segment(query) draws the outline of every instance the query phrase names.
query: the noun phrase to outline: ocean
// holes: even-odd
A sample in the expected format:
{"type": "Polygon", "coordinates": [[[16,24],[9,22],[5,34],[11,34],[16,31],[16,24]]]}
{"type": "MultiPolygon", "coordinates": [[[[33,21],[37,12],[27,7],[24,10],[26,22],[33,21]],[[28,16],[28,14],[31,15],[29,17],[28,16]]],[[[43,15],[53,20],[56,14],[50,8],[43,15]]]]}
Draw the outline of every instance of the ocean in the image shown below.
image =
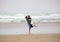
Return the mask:
{"type": "MultiPolygon", "coordinates": [[[[43,14],[39,15],[35,16],[37,15],[31,15],[32,21],[34,22],[60,22],[60,14],[43,14]],[[36,21],[36,20],[37,20],[38,21],[36,21]]],[[[0,22],[25,22],[26,20],[25,21],[25,16],[29,14],[0,14],[0,22]]]]}

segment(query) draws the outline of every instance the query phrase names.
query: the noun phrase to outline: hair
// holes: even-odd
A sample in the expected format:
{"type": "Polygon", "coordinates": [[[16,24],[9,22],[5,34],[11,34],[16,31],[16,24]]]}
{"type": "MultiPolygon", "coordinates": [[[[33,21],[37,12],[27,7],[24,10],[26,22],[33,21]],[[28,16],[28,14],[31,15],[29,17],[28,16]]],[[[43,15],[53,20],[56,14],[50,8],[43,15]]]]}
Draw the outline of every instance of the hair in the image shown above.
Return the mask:
{"type": "Polygon", "coordinates": [[[27,18],[27,16],[24,17],[27,18]]]}

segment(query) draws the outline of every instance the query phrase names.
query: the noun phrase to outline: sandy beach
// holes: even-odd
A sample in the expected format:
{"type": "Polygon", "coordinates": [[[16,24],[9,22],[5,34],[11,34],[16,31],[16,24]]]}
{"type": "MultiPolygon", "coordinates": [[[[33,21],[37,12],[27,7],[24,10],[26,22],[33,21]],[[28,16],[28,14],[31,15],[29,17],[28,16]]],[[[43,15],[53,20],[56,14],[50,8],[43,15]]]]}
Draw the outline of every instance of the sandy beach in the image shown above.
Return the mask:
{"type": "Polygon", "coordinates": [[[34,35],[2,35],[4,36],[0,35],[0,42],[60,42],[60,34],[38,34],[34,35]]]}
{"type": "Polygon", "coordinates": [[[12,22],[14,23],[2,23],[1,21],[0,26],[0,42],[60,42],[60,23],[59,22],[55,22],[51,23],[53,22],[49,23],[44,22],[46,23],[33,23],[38,27],[33,27],[31,30],[31,34],[29,35],[28,31],[28,27],[26,23],[27,22],[16,23],[12,22]]]}
{"type": "Polygon", "coordinates": [[[60,0],[0,0],[0,42],[60,42],[60,0]],[[30,33],[29,30],[28,24],[30,23],[34,25],[36,25],[36,27],[31,28],[30,33]]]}

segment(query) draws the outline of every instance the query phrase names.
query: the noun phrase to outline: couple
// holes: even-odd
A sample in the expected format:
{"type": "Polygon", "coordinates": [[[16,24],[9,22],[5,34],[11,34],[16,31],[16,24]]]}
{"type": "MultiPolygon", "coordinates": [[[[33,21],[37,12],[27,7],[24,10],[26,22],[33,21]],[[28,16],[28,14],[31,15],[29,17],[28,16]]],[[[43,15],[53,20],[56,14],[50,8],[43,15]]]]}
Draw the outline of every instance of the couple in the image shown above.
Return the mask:
{"type": "Polygon", "coordinates": [[[29,27],[29,35],[30,33],[30,29],[33,27],[37,27],[35,25],[31,24],[31,20],[32,21],[30,16],[28,15],[29,16],[25,16],[25,18],[29,27]]]}

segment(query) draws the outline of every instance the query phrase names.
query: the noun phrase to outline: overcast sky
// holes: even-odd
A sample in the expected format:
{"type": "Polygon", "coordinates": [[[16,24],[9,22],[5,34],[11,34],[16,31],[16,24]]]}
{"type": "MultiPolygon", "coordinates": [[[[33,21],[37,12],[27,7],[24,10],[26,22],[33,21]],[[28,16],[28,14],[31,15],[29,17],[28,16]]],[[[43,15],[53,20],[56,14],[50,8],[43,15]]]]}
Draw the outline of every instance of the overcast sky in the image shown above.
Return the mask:
{"type": "Polygon", "coordinates": [[[37,15],[41,14],[52,13],[52,14],[55,13],[60,13],[60,0],[0,0],[0,14],[3,13],[9,13],[7,14],[11,13],[22,14],[30,14],[37,15]]]}

